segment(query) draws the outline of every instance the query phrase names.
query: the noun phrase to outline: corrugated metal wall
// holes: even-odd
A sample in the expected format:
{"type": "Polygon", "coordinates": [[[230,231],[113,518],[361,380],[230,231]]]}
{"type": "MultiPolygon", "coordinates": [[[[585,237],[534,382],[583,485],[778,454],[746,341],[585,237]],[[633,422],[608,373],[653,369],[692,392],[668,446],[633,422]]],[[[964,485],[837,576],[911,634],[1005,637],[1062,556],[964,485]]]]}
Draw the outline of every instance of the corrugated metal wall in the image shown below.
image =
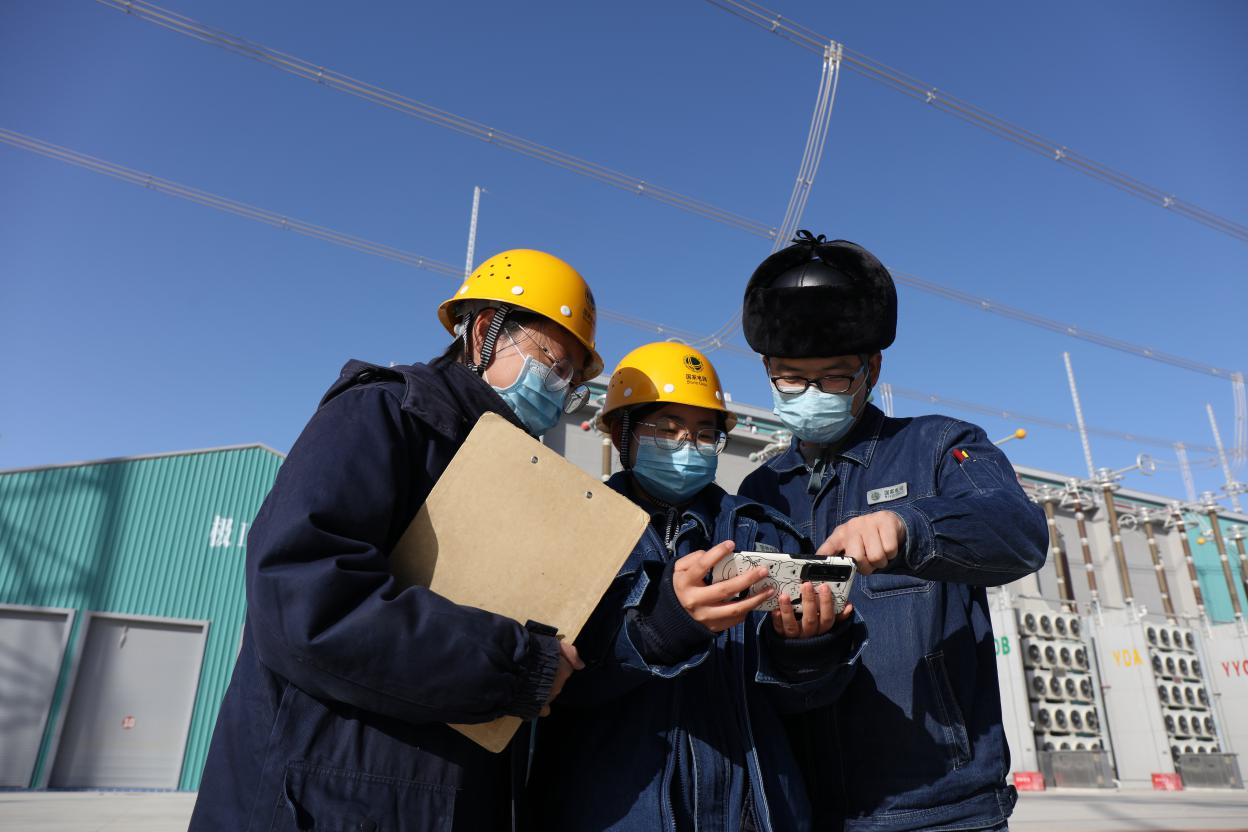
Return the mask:
{"type": "MultiPolygon", "coordinates": [[[[243,574],[246,532],[274,480],[282,458],[271,450],[254,446],[0,474],[0,602],[181,619],[210,620],[208,640],[180,784],[181,789],[197,789],[218,708],[233,667],[245,610],[243,574]]],[[[67,673],[63,675],[48,725],[53,725],[61,708],[67,673]]],[[[47,735],[35,777],[50,765],[47,735]]],[[[77,616],[69,653],[79,637],[77,616]]]]}

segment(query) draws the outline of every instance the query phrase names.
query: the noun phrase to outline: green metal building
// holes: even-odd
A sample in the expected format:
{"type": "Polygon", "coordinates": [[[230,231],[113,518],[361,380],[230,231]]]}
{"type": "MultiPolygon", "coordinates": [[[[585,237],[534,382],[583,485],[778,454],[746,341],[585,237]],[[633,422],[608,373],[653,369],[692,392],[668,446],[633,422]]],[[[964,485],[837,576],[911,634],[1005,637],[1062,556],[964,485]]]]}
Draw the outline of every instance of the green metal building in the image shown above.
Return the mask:
{"type": "Polygon", "coordinates": [[[212,732],[240,643],[245,611],[244,570],[246,532],[273,483],[283,455],[266,447],[251,445],[0,472],[0,787],[197,789],[212,732]]]}

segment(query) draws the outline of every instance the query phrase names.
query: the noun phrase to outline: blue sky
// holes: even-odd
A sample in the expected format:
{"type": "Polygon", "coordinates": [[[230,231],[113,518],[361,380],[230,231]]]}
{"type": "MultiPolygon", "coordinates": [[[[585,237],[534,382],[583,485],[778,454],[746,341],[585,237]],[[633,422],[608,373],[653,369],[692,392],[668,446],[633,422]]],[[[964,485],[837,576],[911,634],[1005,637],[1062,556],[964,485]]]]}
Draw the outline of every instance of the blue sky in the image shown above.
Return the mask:
{"type": "MultiPolygon", "coordinates": [[[[446,344],[433,310],[454,287],[452,280],[185,202],[0,144],[0,358],[9,375],[0,403],[0,468],[257,441],[287,450],[346,358],[404,362],[428,359],[446,344]]],[[[0,126],[185,184],[448,262],[463,262],[472,186],[485,186],[477,258],[508,247],[542,247],[564,256],[590,279],[602,307],[696,331],[711,332],[732,314],[767,242],[276,71],[85,0],[0,5],[0,126]]],[[[818,58],[703,2],[422,4],[167,0],[166,7],[209,25],[770,223],[779,225],[804,144],[819,73],[818,58]]],[[[826,149],[802,227],[864,244],[895,269],[1137,343],[1229,368],[1248,370],[1247,245],[1079,175],[848,71],[842,75],[826,149]]],[[[997,4],[782,2],[778,11],[863,53],[1104,163],[1240,223],[1248,222],[1248,117],[1241,86],[1248,73],[1248,7],[1234,2],[997,4]]],[[[1071,351],[1089,424],[1212,445],[1204,404],[1213,403],[1226,439],[1234,432],[1230,384],[1038,330],[902,287],[899,340],[885,355],[884,380],[899,386],[1062,420],[1074,420],[1060,353],[1071,351]]],[[[1030,437],[1005,447],[1017,463],[1078,474],[1085,468],[1077,435],[898,398],[899,416],[944,410],[1002,436],[1021,424],[1030,437]]],[[[770,393],[755,361],[723,351],[712,356],[736,401],[765,403],[770,393]]],[[[1127,466],[1142,449],[1173,462],[1167,450],[1093,436],[1097,465],[1127,466]]],[[[608,366],[652,334],[608,322],[599,334],[608,366]]],[[[1176,471],[1126,484],[1181,496],[1176,471]]],[[[1219,469],[1197,468],[1197,489],[1217,488],[1219,469]]]]}

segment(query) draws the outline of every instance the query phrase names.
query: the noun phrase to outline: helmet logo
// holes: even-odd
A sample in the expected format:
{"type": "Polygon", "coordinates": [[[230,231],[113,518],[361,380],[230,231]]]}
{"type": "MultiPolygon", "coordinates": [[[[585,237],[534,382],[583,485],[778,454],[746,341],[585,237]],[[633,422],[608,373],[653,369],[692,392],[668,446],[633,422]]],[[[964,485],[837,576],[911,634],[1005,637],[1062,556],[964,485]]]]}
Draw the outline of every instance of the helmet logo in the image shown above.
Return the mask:
{"type": "Polygon", "coordinates": [[[586,323],[592,327],[596,325],[596,305],[594,297],[590,289],[587,284],[585,287],[585,306],[582,310],[582,317],[586,323]]]}
{"type": "Polygon", "coordinates": [[[687,354],[684,358],[684,363],[687,370],[685,378],[687,384],[700,386],[704,387],[708,386],[709,380],[705,372],[706,367],[705,362],[696,355],[692,354],[687,354]]]}

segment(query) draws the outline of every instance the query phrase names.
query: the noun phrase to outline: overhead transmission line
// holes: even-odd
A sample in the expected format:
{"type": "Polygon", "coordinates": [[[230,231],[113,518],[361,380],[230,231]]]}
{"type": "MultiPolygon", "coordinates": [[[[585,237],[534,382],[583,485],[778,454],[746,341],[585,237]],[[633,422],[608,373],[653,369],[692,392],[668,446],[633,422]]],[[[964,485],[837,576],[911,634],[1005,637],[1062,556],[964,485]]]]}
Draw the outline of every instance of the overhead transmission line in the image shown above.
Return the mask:
{"type": "MultiPolygon", "coordinates": [[[[335,230],[185,185],[94,157],[11,130],[0,128],[0,142],[68,163],[158,192],[296,233],[442,275],[462,280],[465,276],[463,268],[360,237],[335,230]]],[[[598,309],[600,316],[627,325],[686,339],[698,338],[696,333],[635,318],[608,310],[598,309]]]]}
{"type": "MultiPolygon", "coordinates": [[[[218,30],[140,0],[96,0],[102,4],[174,31],[271,65],[302,78],[320,83],[390,108],[533,157],[684,210],[767,239],[773,239],[777,231],[769,225],[619,173],[601,165],[574,157],[386,90],[218,30]],[[528,152],[527,148],[541,148],[542,154],[528,152]],[[671,199],[662,198],[660,194],[671,194],[671,199]]],[[[898,282],[929,293],[1096,344],[1193,371],[1234,380],[1237,372],[1106,336],[1069,324],[1062,324],[912,276],[894,274],[898,282]]],[[[726,339],[711,342],[712,349],[721,347],[726,339]]]]}
{"type": "MultiPolygon", "coordinates": [[[[820,81],[803,155],[783,220],[773,240],[772,254],[788,245],[796,231],[807,204],[825,147],[838,84],[841,61],[841,45],[829,42],[824,48],[820,81]]],[[[741,314],[739,309],[724,325],[695,342],[696,346],[710,350],[715,349],[740,328],[741,314]]]]}
{"type": "MultiPolygon", "coordinates": [[[[836,44],[839,62],[849,69],[1037,153],[1054,159],[1080,172],[1236,238],[1248,242],[1248,227],[1196,206],[1018,126],[851,49],[750,0],[706,0],[710,3],[808,50],[823,55],[826,66],[829,44],[836,44]]],[[[903,273],[892,272],[898,283],[1054,332],[1127,353],[1231,381],[1236,414],[1232,454],[1238,466],[1248,460],[1248,404],[1243,373],[1167,353],[1063,323],[903,273]]],[[[741,320],[739,311],[699,345],[711,351],[722,347],[739,329],[741,320]]],[[[791,236],[782,225],[783,236],[776,238],[774,252],[791,236]]]]}
{"type": "Polygon", "coordinates": [[[824,44],[820,82],[803,155],[788,205],[772,247],[773,253],[787,246],[791,237],[795,234],[805,210],[825,147],[838,85],[841,62],[841,46],[835,43],[824,44]]]}
{"type": "Polygon", "coordinates": [[[280,228],[407,264],[414,267],[462,278],[463,270],[379,243],[306,222],[102,160],[7,129],[0,127],[0,142],[66,162],[158,192],[173,196],[280,228]]]}
{"type": "Polygon", "coordinates": [[[776,232],[771,226],[664,187],[450,112],[354,78],[294,56],[277,51],[140,0],[96,0],[102,4],[176,32],[271,66],[296,76],[524,155],[596,180],[612,186],[768,239],[776,232]]]}
{"type": "MultiPolygon", "coordinates": [[[[80,167],[154,191],[287,230],[462,281],[464,276],[462,267],[412,253],[384,244],[301,220],[100,159],[11,130],[0,128],[0,142],[80,167]]],[[[892,393],[917,401],[946,404],[962,410],[1069,431],[1077,430],[1073,424],[907,388],[890,385],[892,393]]],[[[628,326],[691,342],[699,337],[696,333],[648,320],[600,308],[599,313],[602,317],[628,326]]],[[[1124,441],[1168,447],[1174,447],[1174,440],[1088,426],[1089,433],[1124,441]]],[[[757,358],[753,351],[729,343],[724,350],[751,358],[757,358]]],[[[1186,448],[1214,453],[1215,448],[1198,444],[1184,443],[1186,448]]]]}
{"type": "MultiPolygon", "coordinates": [[[[1217,214],[1101,163],[995,115],[975,105],[939,90],[933,86],[849,48],[843,48],[842,60],[846,68],[1033,152],[1054,160],[1078,172],[1241,241],[1248,242],[1248,226],[1217,214]]],[[[706,0],[711,4],[809,51],[821,53],[831,39],[749,0],[706,0]]]]}
{"type": "MultiPolygon", "coordinates": [[[[1074,433],[1078,433],[1078,426],[1073,423],[972,402],[890,384],[891,394],[909,399],[933,404],[943,404],[960,410],[982,414],[1008,421],[1019,421],[1074,433]]],[[[1088,433],[1107,438],[1170,449],[1176,444],[1174,440],[1154,436],[1088,426],[1088,433]]],[[[1186,448],[1212,453],[1217,450],[1212,446],[1182,443],[1186,448]]],[[[1199,460],[1198,465],[1212,468],[1218,461],[1211,456],[1208,460],[1199,460]]]]}

